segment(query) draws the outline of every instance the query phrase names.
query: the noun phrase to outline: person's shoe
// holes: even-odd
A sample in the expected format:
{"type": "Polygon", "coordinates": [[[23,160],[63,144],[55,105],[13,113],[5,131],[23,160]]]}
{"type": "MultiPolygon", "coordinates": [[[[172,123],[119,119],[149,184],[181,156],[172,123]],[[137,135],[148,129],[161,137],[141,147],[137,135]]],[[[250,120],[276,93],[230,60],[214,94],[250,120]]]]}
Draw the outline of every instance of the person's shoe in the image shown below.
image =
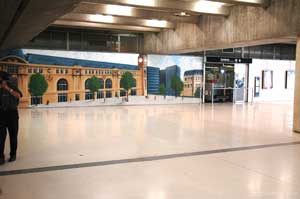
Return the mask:
{"type": "Polygon", "coordinates": [[[16,161],[16,156],[14,155],[9,157],[11,158],[7,161],[12,162],[16,161]]]}
{"type": "Polygon", "coordinates": [[[0,158],[0,165],[6,164],[5,163],[5,158],[0,158]]]}

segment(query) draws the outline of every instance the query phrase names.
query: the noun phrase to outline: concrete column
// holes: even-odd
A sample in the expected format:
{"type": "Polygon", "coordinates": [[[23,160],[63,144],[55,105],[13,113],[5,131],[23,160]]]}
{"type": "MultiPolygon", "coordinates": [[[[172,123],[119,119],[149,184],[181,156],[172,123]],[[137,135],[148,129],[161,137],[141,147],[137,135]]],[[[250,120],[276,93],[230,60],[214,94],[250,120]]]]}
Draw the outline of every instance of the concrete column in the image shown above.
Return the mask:
{"type": "Polygon", "coordinates": [[[295,132],[300,133],[300,37],[298,37],[297,42],[296,59],[296,63],[295,80],[295,87],[294,104],[294,124],[293,128],[295,132]]]}

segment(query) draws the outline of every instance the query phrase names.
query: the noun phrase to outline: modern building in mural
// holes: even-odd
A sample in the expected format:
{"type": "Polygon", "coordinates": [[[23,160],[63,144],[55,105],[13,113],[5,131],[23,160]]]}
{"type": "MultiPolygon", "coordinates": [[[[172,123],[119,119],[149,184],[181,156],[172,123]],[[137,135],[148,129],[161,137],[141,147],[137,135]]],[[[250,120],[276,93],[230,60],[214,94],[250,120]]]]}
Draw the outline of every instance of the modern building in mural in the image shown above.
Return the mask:
{"type": "Polygon", "coordinates": [[[160,68],[160,79],[159,77],[160,84],[164,84],[167,90],[167,95],[174,95],[174,93],[171,88],[171,80],[174,75],[180,77],[181,80],[184,81],[184,75],[185,71],[196,70],[202,70],[203,66],[203,59],[202,57],[192,56],[179,56],[175,55],[171,56],[161,55],[148,55],[148,67],[156,67],[160,68]]]}
{"type": "Polygon", "coordinates": [[[150,94],[158,94],[159,90],[160,82],[160,69],[156,67],[147,67],[147,93],[150,94]]]}
{"type": "Polygon", "coordinates": [[[181,68],[179,66],[175,65],[174,66],[170,66],[165,69],[166,70],[161,70],[161,75],[160,79],[165,81],[160,82],[160,83],[165,85],[167,93],[167,95],[175,95],[175,94],[171,87],[171,81],[174,76],[180,77],[181,75],[181,68]]]}

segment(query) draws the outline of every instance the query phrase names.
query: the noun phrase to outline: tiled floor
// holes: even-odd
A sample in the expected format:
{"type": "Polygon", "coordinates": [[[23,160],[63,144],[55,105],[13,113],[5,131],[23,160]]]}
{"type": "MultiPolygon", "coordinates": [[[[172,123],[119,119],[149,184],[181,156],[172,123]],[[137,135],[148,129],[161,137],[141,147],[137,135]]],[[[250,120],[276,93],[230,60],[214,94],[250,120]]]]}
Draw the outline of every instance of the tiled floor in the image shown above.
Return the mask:
{"type": "MultiPolygon", "coordinates": [[[[244,105],[217,104],[201,106],[194,105],[144,106],[54,109],[24,110],[20,111],[21,120],[19,158],[17,162],[0,167],[0,172],[23,169],[76,164],[133,158],[156,156],[242,147],[294,142],[300,141],[300,135],[292,133],[292,106],[287,104],[266,104],[244,105]]],[[[285,146],[279,146],[206,155],[192,156],[143,162],[126,163],[102,166],[75,168],[38,173],[34,172],[26,174],[0,176],[0,185],[5,199],[46,199],[50,198],[79,199],[95,198],[99,199],[133,199],[137,198],[154,199],[196,199],[200,198],[211,199],[240,199],[244,198],[281,199],[300,199],[300,144],[285,146]]]]}

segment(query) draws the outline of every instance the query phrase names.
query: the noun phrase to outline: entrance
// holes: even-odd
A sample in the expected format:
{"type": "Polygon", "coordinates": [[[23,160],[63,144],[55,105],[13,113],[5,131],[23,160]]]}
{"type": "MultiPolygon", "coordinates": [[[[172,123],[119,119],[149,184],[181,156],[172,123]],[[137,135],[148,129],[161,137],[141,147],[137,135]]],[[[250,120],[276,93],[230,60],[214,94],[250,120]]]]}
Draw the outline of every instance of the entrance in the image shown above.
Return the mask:
{"type": "Polygon", "coordinates": [[[239,103],[248,102],[248,68],[249,66],[245,64],[235,64],[234,67],[235,79],[234,96],[233,98],[235,103],[239,103]]]}
{"type": "Polygon", "coordinates": [[[232,89],[234,85],[234,66],[232,65],[228,65],[224,66],[223,64],[207,64],[206,67],[206,85],[205,100],[208,102],[232,102],[233,98],[233,91],[232,89]]]}
{"type": "Polygon", "coordinates": [[[242,103],[247,101],[247,74],[248,64],[234,64],[212,63],[207,63],[205,67],[206,67],[206,73],[205,77],[206,81],[205,86],[205,102],[221,102],[242,103]]]}

